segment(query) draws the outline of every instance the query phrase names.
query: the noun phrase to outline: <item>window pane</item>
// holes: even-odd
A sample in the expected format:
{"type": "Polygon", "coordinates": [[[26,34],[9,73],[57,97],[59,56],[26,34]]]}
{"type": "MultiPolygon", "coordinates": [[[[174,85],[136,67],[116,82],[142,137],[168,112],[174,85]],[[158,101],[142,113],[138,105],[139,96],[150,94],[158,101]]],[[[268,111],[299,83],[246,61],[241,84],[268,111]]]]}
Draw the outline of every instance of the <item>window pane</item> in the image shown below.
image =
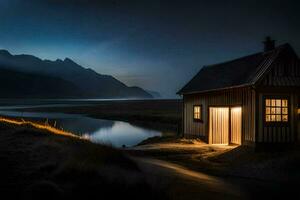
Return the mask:
{"type": "Polygon", "coordinates": [[[287,122],[288,120],[288,115],[282,115],[282,121],[287,122]]]}
{"type": "Polygon", "coordinates": [[[287,122],[288,120],[288,100],[286,99],[279,99],[275,98],[273,99],[265,99],[265,121],[268,122],[287,122]]]}
{"type": "Polygon", "coordinates": [[[276,105],[277,107],[281,107],[281,99],[277,99],[276,101],[276,105]]]}
{"type": "Polygon", "coordinates": [[[201,106],[194,106],[194,119],[201,119],[200,116],[201,110],[201,106]]]}
{"type": "Polygon", "coordinates": [[[271,121],[276,121],[276,115],[271,115],[271,121]]]}
{"type": "Polygon", "coordinates": [[[281,114],[281,108],[276,108],[276,114],[281,114]]]}
{"type": "Polygon", "coordinates": [[[271,100],[271,105],[274,106],[276,106],[276,100],[274,99],[271,100]]]}
{"type": "Polygon", "coordinates": [[[282,108],[282,113],[284,114],[288,114],[288,108],[282,108]]]}
{"type": "Polygon", "coordinates": [[[275,114],[276,110],[275,108],[271,108],[271,114],[275,114]]]}
{"type": "Polygon", "coordinates": [[[282,101],[282,105],[283,107],[287,107],[288,105],[288,100],[284,99],[282,101]]]}
{"type": "Polygon", "coordinates": [[[269,122],[271,120],[270,115],[266,115],[266,121],[269,122]]]}
{"type": "Polygon", "coordinates": [[[276,121],[281,121],[281,115],[276,115],[276,121]]]}

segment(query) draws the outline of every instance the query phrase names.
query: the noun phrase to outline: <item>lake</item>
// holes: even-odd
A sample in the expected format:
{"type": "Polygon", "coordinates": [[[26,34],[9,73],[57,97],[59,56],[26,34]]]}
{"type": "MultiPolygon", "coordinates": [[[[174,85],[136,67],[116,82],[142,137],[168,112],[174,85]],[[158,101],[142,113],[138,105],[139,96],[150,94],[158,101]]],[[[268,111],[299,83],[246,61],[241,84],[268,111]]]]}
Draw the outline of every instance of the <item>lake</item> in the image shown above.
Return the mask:
{"type": "MultiPolygon", "coordinates": [[[[68,104],[49,104],[51,105],[43,104],[37,105],[16,105],[12,106],[8,105],[4,106],[0,106],[0,115],[10,117],[22,118],[28,120],[38,122],[46,122],[51,125],[74,133],[74,134],[83,135],[87,134],[92,142],[96,143],[105,144],[111,145],[115,147],[121,147],[124,145],[128,147],[134,146],[146,139],[152,137],[157,136],[161,136],[162,132],[145,128],[139,127],[126,122],[110,120],[98,119],[78,114],[70,114],[50,112],[24,112],[21,110],[25,108],[40,107],[70,106],[68,104]]],[[[75,106],[77,105],[70,105],[75,106]]]]}

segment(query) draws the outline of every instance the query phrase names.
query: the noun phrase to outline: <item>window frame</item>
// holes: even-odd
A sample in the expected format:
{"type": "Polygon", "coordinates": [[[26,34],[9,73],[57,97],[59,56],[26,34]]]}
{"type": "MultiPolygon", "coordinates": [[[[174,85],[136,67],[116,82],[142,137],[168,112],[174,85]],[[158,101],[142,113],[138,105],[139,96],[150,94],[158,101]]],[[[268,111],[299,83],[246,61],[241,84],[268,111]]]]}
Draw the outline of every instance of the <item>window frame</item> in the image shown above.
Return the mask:
{"type": "MultiPolygon", "coordinates": [[[[265,95],[263,99],[263,108],[262,106],[263,112],[263,122],[265,126],[289,126],[290,124],[291,116],[290,114],[291,110],[290,105],[291,107],[290,100],[289,96],[283,95],[265,95]],[[285,98],[288,102],[287,106],[288,112],[287,117],[288,115],[288,121],[266,121],[266,99],[276,99],[285,100],[285,98]]],[[[282,112],[282,105],[281,107],[280,106],[282,112]]],[[[272,107],[271,105],[270,107],[272,107]]],[[[282,117],[282,114],[281,115],[282,117]]]]}
{"type": "Polygon", "coordinates": [[[193,114],[192,112],[193,116],[193,120],[196,122],[203,122],[203,109],[201,108],[203,108],[201,104],[197,105],[199,104],[195,105],[193,105],[193,114]],[[199,118],[195,118],[195,107],[200,107],[200,111],[199,112],[200,118],[198,119],[199,118]]]}

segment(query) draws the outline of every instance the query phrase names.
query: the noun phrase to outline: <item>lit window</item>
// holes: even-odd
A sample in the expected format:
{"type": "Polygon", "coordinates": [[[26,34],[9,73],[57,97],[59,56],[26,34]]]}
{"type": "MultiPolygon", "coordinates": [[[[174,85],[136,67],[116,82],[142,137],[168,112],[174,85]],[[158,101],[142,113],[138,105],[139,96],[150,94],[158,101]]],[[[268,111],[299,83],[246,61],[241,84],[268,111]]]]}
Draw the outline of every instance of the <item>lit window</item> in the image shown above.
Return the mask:
{"type": "Polygon", "coordinates": [[[273,99],[269,98],[271,99],[265,99],[265,121],[268,122],[288,122],[288,100],[286,99],[273,99]]]}
{"type": "Polygon", "coordinates": [[[197,120],[201,120],[202,118],[201,113],[202,107],[197,105],[198,106],[194,106],[194,113],[193,111],[194,119],[197,120]]]}

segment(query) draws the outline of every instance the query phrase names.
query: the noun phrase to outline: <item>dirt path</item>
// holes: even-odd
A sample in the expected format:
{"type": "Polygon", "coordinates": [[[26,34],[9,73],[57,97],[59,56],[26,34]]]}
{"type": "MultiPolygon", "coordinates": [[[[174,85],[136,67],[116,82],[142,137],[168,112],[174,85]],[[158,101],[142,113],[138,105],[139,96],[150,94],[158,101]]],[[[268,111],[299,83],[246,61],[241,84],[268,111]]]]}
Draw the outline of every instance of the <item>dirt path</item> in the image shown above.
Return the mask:
{"type": "Polygon", "coordinates": [[[172,199],[195,199],[199,198],[214,199],[246,199],[247,195],[237,187],[219,178],[202,173],[190,170],[183,167],[182,166],[165,161],[155,159],[145,158],[138,158],[134,157],[134,159],[139,165],[142,170],[147,173],[157,177],[158,176],[160,177],[160,181],[166,185],[169,191],[168,192],[172,199]]]}
{"type": "Polygon", "coordinates": [[[167,192],[170,197],[175,200],[188,199],[194,200],[199,198],[204,199],[255,199],[264,197],[265,198],[277,198],[285,195],[282,190],[282,186],[278,183],[263,181],[252,179],[246,179],[231,177],[226,178],[213,176],[196,171],[191,170],[177,164],[161,160],[150,158],[132,157],[132,159],[136,161],[140,167],[142,171],[153,177],[153,180],[147,180],[152,184],[158,181],[167,188],[167,192]],[[154,179],[154,177],[159,177],[159,179],[154,179]]]}

